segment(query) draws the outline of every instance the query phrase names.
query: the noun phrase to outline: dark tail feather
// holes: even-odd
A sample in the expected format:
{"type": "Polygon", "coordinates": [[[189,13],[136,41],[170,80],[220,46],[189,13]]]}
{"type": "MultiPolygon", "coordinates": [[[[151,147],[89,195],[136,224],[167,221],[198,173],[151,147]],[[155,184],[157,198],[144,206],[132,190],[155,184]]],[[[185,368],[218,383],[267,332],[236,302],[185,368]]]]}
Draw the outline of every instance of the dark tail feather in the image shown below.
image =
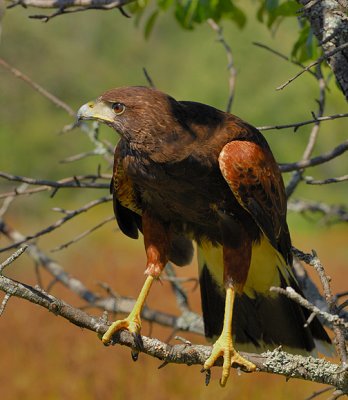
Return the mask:
{"type": "MultiPolygon", "coordinates": [[[[233,333],[237,349],[247,351],[260,352],[282,346],[284,350],[296,353],[310,353],[316,350],[316,342],[321,342],[324,348],[329,348],[331,341],[318,319],[314,318],[308,327],[304,327],[310,312],[293,301],[282,295],[268,295],[259,292],[253,299],[244,294],[236,298],[233,317],[233,333]]],[[[206,265],[204,265],[201,271],[200,279],[201,289],[202,306],[205,329],[205,334],[209,339],[221,335],[224,314],[225,294],[213,279],[206,265]]],[[[295,281],[290,279],[290,284],[296,292],[302,293],[295,281]]],[[[281,286],[285,288],[288,284],[281,277],[281,286]]]]}

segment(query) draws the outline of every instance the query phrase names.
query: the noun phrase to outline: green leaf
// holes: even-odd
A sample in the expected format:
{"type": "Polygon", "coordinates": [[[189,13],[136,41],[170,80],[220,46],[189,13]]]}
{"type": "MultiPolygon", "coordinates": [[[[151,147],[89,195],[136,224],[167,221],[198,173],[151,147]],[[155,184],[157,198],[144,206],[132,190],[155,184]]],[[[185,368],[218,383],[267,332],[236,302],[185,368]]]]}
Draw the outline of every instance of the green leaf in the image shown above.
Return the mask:
{"type": "Polygon", "coordinates": [[[168,10],[171,5],[173,4],[173,0],[157,0],[158,7],[162,10],[164,11],[168,10]]]}
{"type": "Polygon", "coordinates": [[[300,32],[299,36],[293,47],[291,54],[291,56],[300,62],[304,61],[305,55],[305,53],[303,53],[303,49],[305,45],[309,32],[310,27],[307,23],[302,29],[300,32]]]}
{"type": "Polygon", "coordinates": [[[268,12],[272,12],[273,11],[278,7],[279,1],[280,0],[266,0],[265,2],[265,6],[268,12]]]}
{"type": "Polygon", "coordinates": [[[296,16],[297,11],[301,8],[301,6],[298,2],[290,0],[291,1],[287,1],[281,4],[277,7],[276,12],[278,16],[296,16]]]}
{"type": "Polygon", "coordinates": [[[261,2],[261,5],[259,9],[257,11],[256,16],[258,21],[262,23],[264,22],[264,18],[265,10],[266,10],[265,8],[265,4],[262,0],[261,2]]]}
{"type": "Polygon", "coordinates": [[[145,25],[144,32],[145,39],[148,39],[152,31],[156,20],[159,14],[159,10],[155,10],[150,16],[147,20],[145,25]]]}
{"type": "Polygon", "coordinates": [[[233,9],[232,11],[228,13],[229,18],[235,22],[239,29],[240,28],[241,29],[246,25],[247,19],[246,15],[240,8],[233,5],[233,9]]]}

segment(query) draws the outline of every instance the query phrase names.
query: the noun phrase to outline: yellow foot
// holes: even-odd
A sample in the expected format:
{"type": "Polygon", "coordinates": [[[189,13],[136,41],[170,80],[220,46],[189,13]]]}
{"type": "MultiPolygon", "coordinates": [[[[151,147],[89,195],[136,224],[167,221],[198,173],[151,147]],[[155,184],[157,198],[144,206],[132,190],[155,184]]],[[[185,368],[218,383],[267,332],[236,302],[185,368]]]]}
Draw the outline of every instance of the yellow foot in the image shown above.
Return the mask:
{"type": "Polygon", "coordinates": [[[205,362],[203,366],[204,370],[209,370],[215,363],[220,356],[224,357],[223,358],[222,376],[220,380],[220,385],[225,386],[227,381],[230,374],[231,364],[237,364],[241,366],[243,370],[251,372],[255,370],[256,366],[252,363],[244,358],[234,349],[230,335],[225,336],[220,336],[213,346],[212,352],[208,359],[205,362]]]}
{"type": "Polygon", "coordinates": [[[141,323],[140,318],[128,316],[127,318],[113,322],[112,324],[103,336],[102,341],[105,345],[109,344],[112,339],[113,335],[120,330],[125,329],[134,334],[135,335],[139,335],[140,333],[141,327],[141,323]]]}

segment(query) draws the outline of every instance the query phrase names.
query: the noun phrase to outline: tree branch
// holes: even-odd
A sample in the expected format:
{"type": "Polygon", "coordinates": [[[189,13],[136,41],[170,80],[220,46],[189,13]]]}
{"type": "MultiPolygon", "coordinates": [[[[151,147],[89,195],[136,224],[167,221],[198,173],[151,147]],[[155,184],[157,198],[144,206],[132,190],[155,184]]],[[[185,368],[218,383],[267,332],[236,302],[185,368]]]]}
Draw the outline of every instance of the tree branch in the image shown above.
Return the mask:
{"type": "Polygon", "coordinates": [[[322,164],[335,158],[339,156],[348,150],[348,140],[346,140],[331,151],[320,155],[311,159],[301,161],[293,163],[285,164],[281,164],[280,167],[281,172],[288,172],[296,170],[314,166],[322,164]]]}
{"type": "Polygon", "coordinates": [[[21,176],[14,175],[4,172],[0,171],[0,178],[2,178],[11,181],[26,183],[32,185],[36,185],[41,186],[38,188],[18,191],[18,190],[11,192],[0,194],[0,198],[6,198],[10,196],[14,196],[30,194],[36,193],[53,189],[68,188],[89,188],[108,189],[110,186],[109,182],[107,183],[96,183],[95,181],[99,179],[105,179],[110,181],[112,176],[109,174],[102,174],[98,173],[97,175],[85,175],[69,177],[56,181],[47,180],[43,179],[38,179],[21,176]],[[91,182],[83,182],[87,180],[91,182]]]}
{"type": "Polygon", "coordinates": [[[328,62],[345,97],[348,101],[348,49],[346,46],[343,50],[335,52],[335,51],[348,43],[348,19],[346,14],[344,5],[341,5],[339,1],[335,0],[323,0],[314,2],[306,0],[298,0],[299,3],[304,6],[303,10],[304,14],[308,19],[312,29],[319,42],[322,47],[324,54],[330,55],[328,62]]]}
{"type": "Polygon", "coordinates": [[[229,85],[229,93],[228,100],[226,108],[226,112],[231,112],[232,104],[234,99],[237,73],[237,71],[234,65],[234,61],[232,52],[231,48],[224,38],[223,31],[222,27],[218,24],[211,18],[207,20],[209,25],[217,34],[217,41],[221,43],[225,50],[227,58],[228,64],[227,68],[229,72],[228,87],[229,85]]]}
{"type": "Polygon", "coordinates": [[[277,130],[290,128],[294,128],[295,132],[299,127],[311,124],[312,124],[323,121],[328,121],[333,120],[339,118],[346,118],[348,117],[348,113],[340,113],[342,114],[337,114],[326,116],[320,117],[313,119],[300,122],[281,125],[260,126],[256,128],[261,131],[272,130],[277,130]]]}
{"type": "Polygon", "coordinates": [[[64,224],[78,215],[85,212],[94,207],[104,203],[112,200],[112,196],[108,195],[88,203],[76,210],[72,211],[65,211],[66,216],[60,219],[51,225],[48,226],[36,233],[25,237],[21,240],[0,249],[0,253],[17,247],[22,244],[30,240],[35,239],[46,234],[51,232],[64,224]]]}
{"type": "MultiPolygon", "coordinates": [[[[259,371],[278,374],[293,378],[298,378],[331,385],[345,393],[348,393],[348,375],[340,366],[321,359],[291,355],[278,350],[259,354],[240,353],[256,365],[259,371]]],[[[103,335],[108,328],[108,324],[101,318],[92,316],[41,290],[12,280],[4,276],[0,276],[0,289],[6,293],[29,301],[44,308],[58,316],[61,316],[75,325],[103,335]]],[[[139,340],[135,339],[133,335],[127,331],[120,331],[114,338],[114,342],[128,347],[135,351],[142,352],[165,362],[190,365],[203,365],[212,350],[211,346],[181,344],[175,345],[170,345],[159,340],[141,336],[141,348],[139,348],[139,340]]],[[[221,366],[221,360],[216,364],[221,366]]]]}
{"type": "Polygon", "coordinates": [[[110,9],[115,7],[119,7],[125,4],[131,0],[123,0],[10,0],[10,5],[7,7],[10,8],[20,5],[24,7],[32,7],[48,9],[73,8],[71,7],[101,7],[110,9]]]}
{"type": "Polygon", "coordinates": [[[43,15],[39,14],[31,15],[30,18],[39,19],[46,22],[53,18],[63,14],[80,12],[90,10],[110,10],[116,8],[126,17],[128,16],[122,7],[129,3],[136,1],[134,0],[11,0],[8,9],[20,5],[26,8],[33,7],[44,9],[56,9],[56,11],[49,15],[43,15]]]}

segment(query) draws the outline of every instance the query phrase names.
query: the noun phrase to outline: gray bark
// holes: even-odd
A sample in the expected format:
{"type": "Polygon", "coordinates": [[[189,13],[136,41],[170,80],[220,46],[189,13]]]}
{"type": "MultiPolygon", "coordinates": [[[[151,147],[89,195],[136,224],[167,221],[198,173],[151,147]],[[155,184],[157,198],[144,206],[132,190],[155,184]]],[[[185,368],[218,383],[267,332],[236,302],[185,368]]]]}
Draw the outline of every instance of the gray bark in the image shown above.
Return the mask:
{"type": "MultiPolygon", "coordinates": [[[[321,46],[325,54],[334,51],[341,46],[348,42],[348,19],[347,15],[348,3],[346,0],[326,0],[318,1],[298,0],[300,4],[304,6],[304,13],[311,25],[313,31],[321,46]]],[[[328,58],[328,62],[345,97],[348,101],[348,49],[347,47],[328,58]]]]}

